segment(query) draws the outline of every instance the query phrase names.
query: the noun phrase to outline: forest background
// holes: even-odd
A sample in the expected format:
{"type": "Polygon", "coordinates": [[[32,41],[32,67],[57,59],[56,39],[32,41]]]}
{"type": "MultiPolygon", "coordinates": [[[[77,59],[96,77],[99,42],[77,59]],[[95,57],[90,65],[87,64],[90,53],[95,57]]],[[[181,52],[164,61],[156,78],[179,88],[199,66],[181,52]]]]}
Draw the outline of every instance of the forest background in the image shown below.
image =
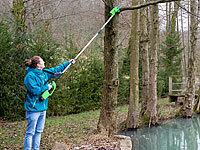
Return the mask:
{"type": "MultiPolygon", "coordinates": [[[[101,0],[42,0],[28,1],[12,0],[14,1],[0,0],[0,48],[1,52],[0,59],[1,63],[0,74],[1,72],[0,81],[1,86],[0,91],[0,119],[13,121],[16,120],[23,120],[25,115],[24,104],[26,91],[23,84],[23,80],[26,74],[24,64],[24,60],[33,56],[38,55],[42,57],[46,63],[46,68],[54,67],[65,61],[75,57],[81,49],[91,38],[98,30],[104,22],[104,4],[101,0]]],[[[98,109],[101,107],[102,99],[102,94],[104,78],[104,33],[102,33],[92,44],[86,51],[57,83],[58,86],[54,94],[50,99],[48,112],[48,116],[63,116],[69,114],[98,109]]],[[[185,75],[187,63],[189,43],[189,27],[190,22],[188,15],[189,6],[188,1],[181,1],[182,9],[179,9],[176,24],[176,33],[173,38],[167,32],[168,25],[174,9],[174,3],[159,4],[159,16],[158,67],[157,87],[158,97],[168,97],[168,78],[172,75],[185,75]],[[170,45],[175,45],[175,49],[168,51],[170,45]]],[[[119,76],[118,105],[129,104],[130,76],[130,63],[129,40],[131,33],[132,24],[130,11],[125,11],[119,15],[119,37],[118,41],[119,63],[119,76]]],[[[199,65],[199,51],[200,45],[197,41],[197,66],[199,65]]],[[[142,66],[140,62],[139,71],[139,79],[142,81],[142,66]]],[[[132,0],[127,0],[122,2],[126,6],[131,6],[132,0]]],[[[139,86],[140,98],[142,95],[142,82],[140,81],[139,86]]],[[[200,69],[197,67],[197,73],[200,69]]]]}

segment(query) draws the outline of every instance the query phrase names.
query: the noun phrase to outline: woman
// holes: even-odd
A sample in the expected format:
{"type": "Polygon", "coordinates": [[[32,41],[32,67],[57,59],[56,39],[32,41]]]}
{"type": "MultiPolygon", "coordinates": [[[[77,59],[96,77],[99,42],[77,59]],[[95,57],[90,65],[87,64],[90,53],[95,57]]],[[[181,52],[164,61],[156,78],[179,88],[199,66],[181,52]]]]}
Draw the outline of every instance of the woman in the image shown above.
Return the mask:
{"type": "Polygon", "coordinates": [[[57,77],[52,74],[54,74],[60,72],[62,72],[70,63],[74,64],[75,60],[73,59],[64,63],[63,63],[57,67],[43,70],[45,66],[45,62],[43,60],[40,56],[35,56],[30,59],[25,60],[25,62],[27,74],[24,80],[25,87],[27,88],[27,92],[26,99],[24,106],[26,111],[27,127],[25,136],[24,141],[24,150],[31,150],[31,149],[33,145],[33,150],[39,150],[41,137],[41,133],[43,132],[45,121],[46,115],[46,111],[48,107],[48,99],[41,101],[39,99],[41,95],[44,91],[49,90],[53,87],[48,83],[44,85],[45,82],[52,77],[57,77]]]}

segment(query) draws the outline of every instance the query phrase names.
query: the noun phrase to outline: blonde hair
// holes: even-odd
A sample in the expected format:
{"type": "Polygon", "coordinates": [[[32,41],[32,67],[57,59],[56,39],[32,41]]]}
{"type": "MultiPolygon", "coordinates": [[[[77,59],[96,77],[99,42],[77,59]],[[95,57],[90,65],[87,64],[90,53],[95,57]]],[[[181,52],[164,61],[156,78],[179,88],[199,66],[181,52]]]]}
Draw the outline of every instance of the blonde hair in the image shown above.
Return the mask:
{"type": "Polygon", "coordinates": [[[36,68],[38,63],[40,62],[41,58],[40,56],[35,56],[30,59],[26,59],[25,62],[24,60],[25,66],[33,68],[36,68]]]}

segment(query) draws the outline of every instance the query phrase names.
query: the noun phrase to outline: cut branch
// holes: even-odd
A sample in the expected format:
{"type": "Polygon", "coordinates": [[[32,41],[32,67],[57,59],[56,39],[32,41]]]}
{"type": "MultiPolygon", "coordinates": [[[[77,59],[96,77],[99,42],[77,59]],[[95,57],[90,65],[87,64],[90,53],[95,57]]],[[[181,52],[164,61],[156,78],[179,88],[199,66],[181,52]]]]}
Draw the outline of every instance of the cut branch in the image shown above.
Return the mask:
{"type": "Polygon", "coordinates": [[[123,11],[129,10],[133,10],[143,8],[148,6],[155,5],[161,3],[171,2],[176,1],[184,1],[182,0],[157,0],[155,1],[147,2],[147,3],[139,5],[128,7],[123,7],[119,10],[122,12],[123,11]]]}

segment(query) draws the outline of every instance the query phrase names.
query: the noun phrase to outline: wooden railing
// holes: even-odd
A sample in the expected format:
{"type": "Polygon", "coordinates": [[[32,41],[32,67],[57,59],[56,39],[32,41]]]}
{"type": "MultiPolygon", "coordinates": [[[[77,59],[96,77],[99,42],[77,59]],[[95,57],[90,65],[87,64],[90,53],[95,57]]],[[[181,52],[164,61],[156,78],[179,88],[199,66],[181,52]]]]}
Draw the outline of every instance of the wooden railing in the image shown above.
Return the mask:
{"type": "MultiPolygon", "coordinates": [[[[185,80],[188,79],[184,76],[170,76],[169,79],[169,95],[184,95],[186,91],[187,86],[186,88],[187,81],[185,80]],[[176,82],[172,80],[175,79],[180,81],[178,82],[176,82]]],[[[200,75],[196,76],[196,86],[195,84],[196,89],[198,89],[200,84],[200,75]]]]}

